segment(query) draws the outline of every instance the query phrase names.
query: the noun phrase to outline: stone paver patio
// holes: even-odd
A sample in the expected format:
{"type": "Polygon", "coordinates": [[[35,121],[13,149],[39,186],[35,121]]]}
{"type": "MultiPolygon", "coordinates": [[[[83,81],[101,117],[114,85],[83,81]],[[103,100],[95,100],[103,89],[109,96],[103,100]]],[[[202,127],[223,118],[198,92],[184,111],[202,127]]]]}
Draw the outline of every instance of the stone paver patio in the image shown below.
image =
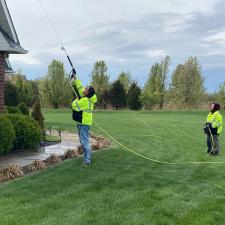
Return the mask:
{"type": "MultiPolygon", "coordinates": [[[[80,144],[78,135],[74,133],[62,132],[61,135],[62,142],[54,145],[52,145],[45,147],[40,148],[37,152],[23,152],[12,154],[5,156],[0,156],[0,169],[1,169],[11,164],[15,164],[22,167],[28,165],[30,165],[33,161],[38,160],[43,160],[49,157],[51,154],[62,155],[68,150],[75,150],[80,144]]],[[[90,144],[92,144],[96,142],[94,139],[90,138],[90,144]]],[[[52,135],[57,135],[57,133],[52,132],[52,135]]]]}

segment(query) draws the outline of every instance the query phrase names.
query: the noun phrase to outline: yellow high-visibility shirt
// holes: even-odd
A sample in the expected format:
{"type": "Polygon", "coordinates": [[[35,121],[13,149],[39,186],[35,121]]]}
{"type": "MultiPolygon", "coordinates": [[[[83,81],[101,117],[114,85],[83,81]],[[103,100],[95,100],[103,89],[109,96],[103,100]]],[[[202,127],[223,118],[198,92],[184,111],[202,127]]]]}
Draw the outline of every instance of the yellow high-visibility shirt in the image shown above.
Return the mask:
{"type": "Polygon", "coordinates": [[[94,107],[94,105],[97,101],[97,96],[94,94],[91,98],[85,97],[83,95],[84,88],[80,80],[76,79],[75,82],[75,84],[79,93],[81,97],[79,100],[77,99],[74,100],[71,104],[72,109],[74,110],[76,115],[76,119],[75,120],[79,123],[83,125],[92,125],[92,114],[94,107]]]}
{"type": "Polygon", "coordinates": [[[223,124],[222,116],[219,111],[217,111],[212,114],[211,112],[208,114],[206,122],[211,123],[212,127],[213,128],[217,128],[217,134],[220,134],[222,132],[222,128],[223,124]]]}

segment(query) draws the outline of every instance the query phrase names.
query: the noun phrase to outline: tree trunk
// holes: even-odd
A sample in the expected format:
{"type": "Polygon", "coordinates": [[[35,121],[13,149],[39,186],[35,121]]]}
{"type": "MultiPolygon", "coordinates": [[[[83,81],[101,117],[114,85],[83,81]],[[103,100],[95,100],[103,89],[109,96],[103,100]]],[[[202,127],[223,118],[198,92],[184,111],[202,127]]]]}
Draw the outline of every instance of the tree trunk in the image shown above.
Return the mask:
{"type": "Polygon", "coordinates": [[[56,102],[51,103],[53,104],[54,109],[58,109],[59,104],[56,102]]]}
{"type": "Polygon", "coordinates": [[[163,108],[164,99],[164,95],[162,94],[161,93],[160,100],[160,110],[164,109],[163,108]]]}

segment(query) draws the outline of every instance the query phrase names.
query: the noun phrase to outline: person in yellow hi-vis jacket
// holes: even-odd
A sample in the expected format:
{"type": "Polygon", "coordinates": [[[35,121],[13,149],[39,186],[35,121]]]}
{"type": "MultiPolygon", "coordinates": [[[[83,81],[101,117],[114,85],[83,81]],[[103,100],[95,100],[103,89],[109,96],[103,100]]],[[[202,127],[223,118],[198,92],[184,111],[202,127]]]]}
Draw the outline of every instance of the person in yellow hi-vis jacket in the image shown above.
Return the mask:
{"type": "Polygon", "coordinates": [[[71,104],[71,106],[73,110],[73,119],[77,122],[77,126],[80,142],[82,146],[83,152],[83,160],[84,164],[90,164],[91,162],[91,150],[89,140],[89,133],[90,127],[92,124],[92,114],[94,107],[94,105],[97,101],[97,99],[94,88],[92,86],[88,86],[84,88],[80,80],[73,76],[74,80],[74,85],[76,86],[76,90],[79,92],[78,96],[80,96],[80,99],[75,99],[71,104]]]}
{"type": "Polygon", "coordinates": [[[207,153],[214,155],[218,155],[220,151],[219,135],[221,134],[222,130],[223,123],[222,116],[219,111],[220,109],[220,104],[216,103],[214,103],[210,105],[210,111],[207,117],[207,118],[204,130],[207,135],[207,146],[208,148],[207,153]]]}

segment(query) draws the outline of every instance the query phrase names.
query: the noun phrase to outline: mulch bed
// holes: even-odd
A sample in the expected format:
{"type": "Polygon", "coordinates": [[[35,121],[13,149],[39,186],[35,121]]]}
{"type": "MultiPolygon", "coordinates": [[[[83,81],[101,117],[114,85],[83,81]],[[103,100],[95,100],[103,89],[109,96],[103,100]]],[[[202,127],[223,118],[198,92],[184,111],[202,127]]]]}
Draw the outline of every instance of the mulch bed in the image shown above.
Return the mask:
{"type": "MultiPolygon", "coordinates": [[[[10,165],[0,171],[0,183],[1,183],[21,177],[25,175],[28,175],[33,173],[36,171],[42,170],[56,164],[58,164],[64,161],[65,160],[78,157],[83,154],[83,151],[81,146],[82,145],[78,146],[77,150],[68,150],[64,155],[58,156],[54,154],[50,155],[47,159],[43,160],[35,160],[32,164],[22,167],[17,166],[19,165],[10,165]]],[[[92,138],[96,140],[96,143],[91,146],[92,150],[94,151],[101,150],[110,146],[111,144],[110,140],[107,139],[101,136],[97,136],[92,134],[91,137],[92,138]]]]}

